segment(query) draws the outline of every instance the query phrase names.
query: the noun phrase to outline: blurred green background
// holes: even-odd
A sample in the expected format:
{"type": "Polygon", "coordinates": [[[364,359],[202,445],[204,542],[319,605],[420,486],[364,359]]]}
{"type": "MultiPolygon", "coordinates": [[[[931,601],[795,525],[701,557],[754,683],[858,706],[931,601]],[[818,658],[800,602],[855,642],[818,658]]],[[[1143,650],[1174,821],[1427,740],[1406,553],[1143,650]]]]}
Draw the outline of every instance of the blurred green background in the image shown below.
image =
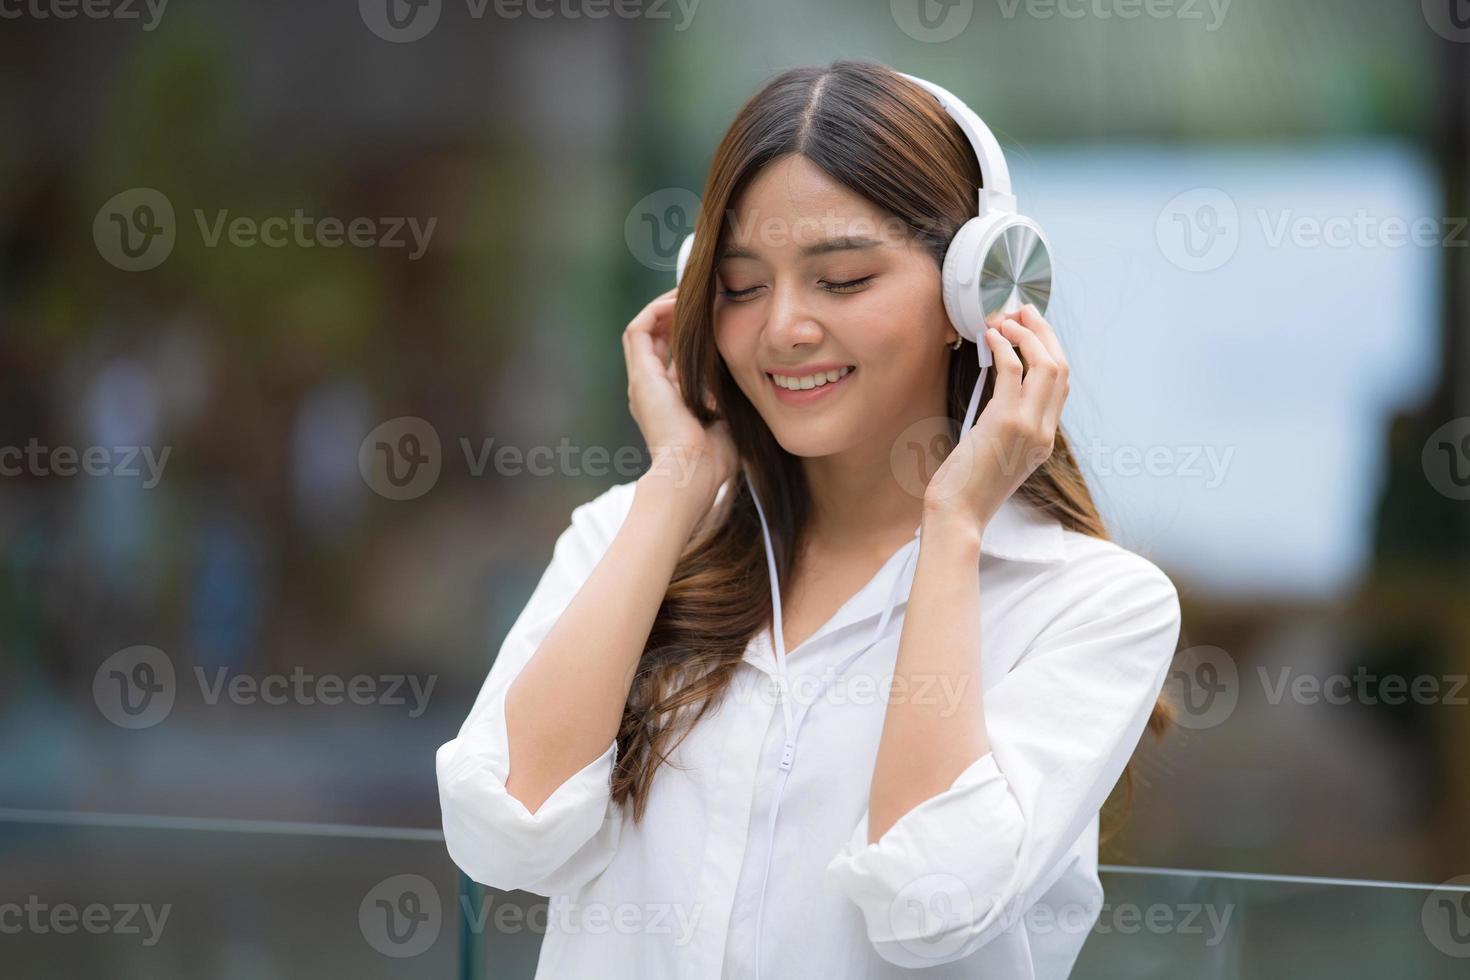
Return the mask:
{"type": "MultiPolygon", "coordinates": [[[[1103,859],[1123,865],[1440,884],[1470,872],[1470,261],[1470,11],[1461,1],[1061,0],[551,4],[448,2],[97,4],[0,2],[0,860],[1,902],[113,892],[175,903],[184,922],[153,948],[110,935],[0,934],[15,976],[318,976],[333,963],[357,976],[440,975],[496,964],[495,939],[461,945],[452,920],[422,956],[378,955],[351,924],[370,885],[410,871],[433,879],[452,913],[456,874],[440,850],[433,750],[453,735],[575,505],[640,473],[646,453],[627,411],[619,333],[636,310],[664,288],[716,142],[742,101],[785,66],[867,57],[946,85],[984,116],[1005,146],[1021,206],[1049,229],[1059,270],[1053,316],[1075,369],[1065,423],[1113,536],[1169,572],[1185,606],[1183,649],[1170,683],[1182,723],[1164,743],[1140,748],[1131,818],[1103,859]],[[419,843],[317,847],[271,832],[272,821],[419,843]],[[321,927],[276,943],[282,901],[321,927]],[[145,817],[194,820],[215,830],[115,830],[145,817]]],[[[1470,955],[1470,901],[1437,943],[1416,898],[1377,935],[1428,977],[1470,955]]],[[[1267,976],[1260,931],[1230,935],[1229,954],[1195,976],[1267,976]]]]}

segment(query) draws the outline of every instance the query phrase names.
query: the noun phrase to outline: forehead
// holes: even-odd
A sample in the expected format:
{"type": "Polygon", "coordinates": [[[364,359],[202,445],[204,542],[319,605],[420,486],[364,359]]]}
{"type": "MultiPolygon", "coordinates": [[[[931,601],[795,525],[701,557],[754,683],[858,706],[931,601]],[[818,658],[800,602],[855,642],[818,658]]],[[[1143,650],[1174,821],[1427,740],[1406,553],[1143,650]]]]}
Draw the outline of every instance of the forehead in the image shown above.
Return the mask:
{"type": "Polygon", "coordinates": [[[726,224],[727,239],[731,244],[778,246],[785,240],[797,245],[804,241],[859,234],[886,240],[902,237],[902,222],[831,177],[809,160],[797,154],[788,154],[762,167],[733,202],[726,224]]]}

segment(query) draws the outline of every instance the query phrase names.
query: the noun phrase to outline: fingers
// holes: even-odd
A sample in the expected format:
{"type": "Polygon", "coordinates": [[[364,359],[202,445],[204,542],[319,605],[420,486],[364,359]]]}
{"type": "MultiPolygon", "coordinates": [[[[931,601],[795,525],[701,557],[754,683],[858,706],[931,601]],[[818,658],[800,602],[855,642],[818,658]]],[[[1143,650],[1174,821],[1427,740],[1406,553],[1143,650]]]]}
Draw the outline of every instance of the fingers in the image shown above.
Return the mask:
{"type": "Polygon", "coordinates": [[[1039,425],[1044,417],[1056,374],[1056,364],[1049,351],[1037,336],[1014,319],[1007,317],[997,327],[1007,340],[1019,347],[1025,359],[1025,373],[1021,389],[1020,410],[1024,416],[1039,425]]]}
{"type": "Polygon", "coordinates": [[[1046,346],[1058,368],[1057,380],[1052,392],[1052,397],[1048,405],[1047,415],[1048,425],[1054,428],[1058,423],[1062,409],[1069,391],[1069,364],[1056,333],[1050,324],[1033,304],[1026,304],[1019,313],[1019,318],[1023,325],[1032,330],[1046,346]]]}
{"type": "Polygon", "coordinates": [[[1052,326],[1040,313],[1033,304],[1027,304],[1016,314],[1015,319],[1034,332],[1043,342],[1054,359],[1060,364],[1066,364],[1066,359],[1063,350],[1052,326]]]}
{"type": "Polygon", "coordinates": [[[671,319],[677,297],[667,292],[651,301],[629,322],[626,333],[639,332],[657,334],[665,332],[671,319]]]}
{"type": "Polygon", "coordinates": [[[996,375],[991,400],[993,404],[998,398],[1002,404],[1013,402],[1018,399],[1021,387],[1022,375],[1022,363],[1011,345],[999,330],[987,329],[983,338],[992,351],[996,375]]]}
{"type": "Polygon", "coordinates": [[[1034,306],[1028,304],[1014,317],[996,316],[991,319],[1007,340],[1019,346],[1025,358],[1025,374],[1021,388],[1019,410],[1043,436],[1054,433],[1066,395],[1068,370],[1064,356],[1059,359],[1060,345],[1050,327],[1034,306]]]}
{"type": "Polygon", "coordinates": [[[652,338],[647,332],[632,332],[625,336],[625,345],[628,350],[628,364],[630,385],[635,373],[643,372],[662,376],[666,370],[665,364],[654,349],[652,338]]]}
{"type": "Polygon", "coordinates": [[[636,363],[663,374],[670,360],[671,350],[668,336],[676,299],[675,291],[671,290],[650,301],[629,323],[622,336],[622,342],[626,359],[631,373],[636,363]]]}

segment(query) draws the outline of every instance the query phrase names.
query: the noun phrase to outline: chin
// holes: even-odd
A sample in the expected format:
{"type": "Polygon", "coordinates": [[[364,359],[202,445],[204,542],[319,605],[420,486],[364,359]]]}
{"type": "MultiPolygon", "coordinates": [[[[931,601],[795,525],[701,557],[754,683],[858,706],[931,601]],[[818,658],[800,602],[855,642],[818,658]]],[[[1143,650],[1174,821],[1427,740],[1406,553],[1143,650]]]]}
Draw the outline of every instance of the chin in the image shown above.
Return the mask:
{"type": "Polygon", "coordinates": [[[836,426],[825,422],[821,424],[786,424],[779,428],[772,428],[772,432],[780,446],[787,452],[797,457],[812,458],[829,456],[842,452],[855,441],[846,436],[847,426],[836,426]]]}

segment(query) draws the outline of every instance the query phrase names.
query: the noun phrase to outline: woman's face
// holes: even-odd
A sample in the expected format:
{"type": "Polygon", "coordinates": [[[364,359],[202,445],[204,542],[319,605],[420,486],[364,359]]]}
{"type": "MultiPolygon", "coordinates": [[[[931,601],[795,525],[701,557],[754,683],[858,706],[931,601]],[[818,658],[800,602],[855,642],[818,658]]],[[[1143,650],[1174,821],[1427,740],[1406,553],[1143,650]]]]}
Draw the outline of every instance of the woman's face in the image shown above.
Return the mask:
{"type": "Polygon", "coordinates": [[[900,221],[833,180],[803,156],[792,154],[772,162],[759,172],[734,204],[717,266],[714,317],[716,344],[734,378],[786,451],[802,457],[827,456],[858,448],[886,455],[896,437],[915,420],[944,414],[949,350],[945,345],[956,336],[944,312],[938,265],[900,221]]]}

